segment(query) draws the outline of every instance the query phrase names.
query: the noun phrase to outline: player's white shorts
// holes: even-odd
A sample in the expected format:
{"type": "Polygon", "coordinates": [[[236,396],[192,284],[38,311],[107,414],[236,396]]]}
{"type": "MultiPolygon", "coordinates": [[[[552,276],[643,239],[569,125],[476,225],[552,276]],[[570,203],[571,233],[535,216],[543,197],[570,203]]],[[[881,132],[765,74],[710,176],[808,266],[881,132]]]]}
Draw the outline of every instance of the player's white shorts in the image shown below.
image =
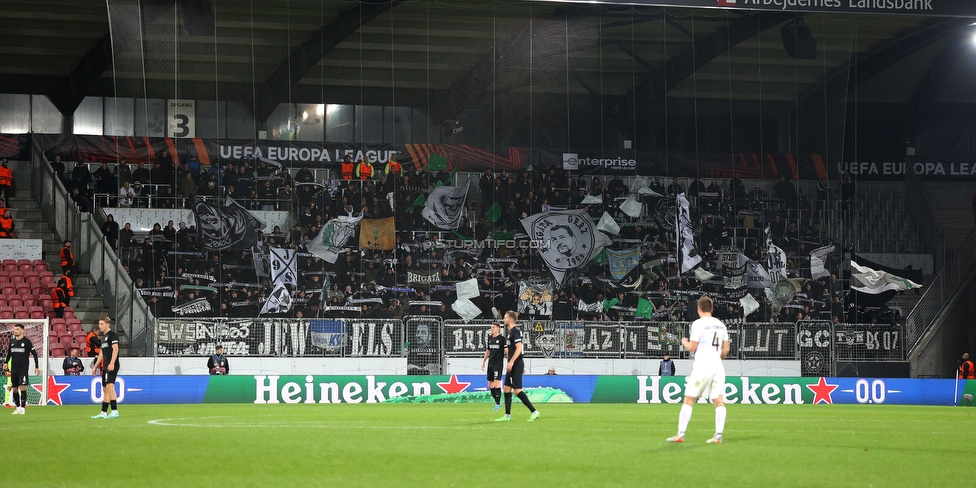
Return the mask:
{"type": "Polygon", "coordinates": [[[713,400],[722,396],[725,390],[726,377],[724,371],[711,369],[700,371],[693,371],[691,375],[686,378],[684,395],[697,398],[706,398],[709,400],[713,400]]]}

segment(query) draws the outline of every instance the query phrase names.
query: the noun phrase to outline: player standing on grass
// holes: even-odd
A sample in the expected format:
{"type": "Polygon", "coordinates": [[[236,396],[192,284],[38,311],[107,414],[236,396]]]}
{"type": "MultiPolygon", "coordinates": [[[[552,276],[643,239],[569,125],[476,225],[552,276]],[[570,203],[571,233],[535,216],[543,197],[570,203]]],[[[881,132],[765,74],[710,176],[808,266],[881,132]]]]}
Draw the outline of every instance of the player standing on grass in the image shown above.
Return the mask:
{"type": "Polygon", "coordinates": [[[10,366],[12,386],[12,397],[15,408],[14,415],[24,415],[27,402],[27,394],[26,389],[29,384],[28,372],[29,368],[29,355],[33,355],[35,367],[35,374],[40,374],[38,355],[30,340],[24,336],[24,325],[17,323],[14,327],[14,337],[11,341],[8,349],[8,353],[4,362],[4,370],[9,362],[10,366]]]}
{"type": "Polygon", "coordinates": [[[102,412],[92,417],[93,419],[104,418],[118,418],[119,414],[117,410],[117,394],[115,388],[116,379],[119,369],[119,339],[117,334],[111,330],[111,318],[102,316],[98,324],[101,335],[101,347],[93,369],[93,374],[97,373],[101,368],[102,376],[103,393],[102,412]],[[111,405],[111,413],[106,413],[111,405]]]}
{"type": "Polygon", "coordinates": [[[695,353],[692,373],[686,380],[684,402],[680,410],[677,436],[668,437],[667,442],[684,442],[684,436],[692,415],[693,403],[700,397],[704,396],[712,401],[715,406],[715,435],[706,442],[718,444],[722,442],[722,435],[726,418],[726,410],[723,397],[725,386],[725,369],[722,360],[728,355],[730,348],[728,331],[724,323],[712,316],[713,301],[706,295],[700,298],[697,305],[699,318],[692,323],[689,338],[682,338],[682,345],[691,352],[695,353]]]}
{"type": "Polygon", "coordinates": [[[506,346],[506,340],[504,336],[500,334],[500,326],[498,322],[492,322],[491,327],[491,337],[487,339],[488,345],[481,366],[481,370],[485,370],[486,361],[488,366],[487,373],[487,380],[490,391],[495,403],[493,410],[500,410],[501,392],[501,379],[505,364],[506,346]]]}
{"type": "Polygon", "coordinates": [[[509,359],[507,363],[504,387],[505,406],[506,414],[495,421],[511,421],[512,391],[532,413],[527,421],[533,421],[539,418],[540,414],[534,407],[522,388],[522,378],[524,370],[522,333],[516,326],[518,314],[510,310],[505,313],[504,323],[508,331],[507,350],[509,359]]]}

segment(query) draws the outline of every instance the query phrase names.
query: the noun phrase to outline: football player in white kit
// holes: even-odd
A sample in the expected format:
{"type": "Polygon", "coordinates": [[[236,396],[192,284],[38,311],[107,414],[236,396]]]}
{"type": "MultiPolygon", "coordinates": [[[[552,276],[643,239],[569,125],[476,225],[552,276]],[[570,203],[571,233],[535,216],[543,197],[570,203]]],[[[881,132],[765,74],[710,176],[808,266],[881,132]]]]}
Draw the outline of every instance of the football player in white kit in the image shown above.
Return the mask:
{"type": "Polygon", "coordinates": [[[699,318],[692,323],[689,338],[682,338],[682,345],[691,352],[695,353],[692,374],[686,378],[684,402],[680,410],[677,435],[667,438],[668,442],[684,443],[684,435],[691,418],[693,406],[699,397],[707,397],[715,406],[715,435],[706,442],[717,444],[721,443],[726,417],[726,409],[724,405],[725,369],[722,361],[728,355],[730,348],[728,331],[724,323],[712,316],[713,302],[708,296],[702,296],[697,303],[699,318]]]}

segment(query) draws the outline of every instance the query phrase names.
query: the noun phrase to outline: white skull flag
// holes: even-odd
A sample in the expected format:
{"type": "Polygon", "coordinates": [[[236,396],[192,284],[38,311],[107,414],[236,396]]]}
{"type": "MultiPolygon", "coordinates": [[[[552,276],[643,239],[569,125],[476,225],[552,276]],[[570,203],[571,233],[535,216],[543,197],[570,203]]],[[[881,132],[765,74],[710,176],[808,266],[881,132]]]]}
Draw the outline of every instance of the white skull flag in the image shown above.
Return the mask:
{"type": "Polygon", "coordinates": [[[572,271],[579,271],[597,255],[603,248],[611,243],[610,238],[601,232],[597,231],[591,218],[583,209],[537,213],[520,221],[524,227],[551,271],[557,283],[563,284],[567,274],[572,271]]]}
{"type": "Polygon", "coordinates": [[[465,201],[470,181],[465,186],[441,186],[434,189],[427,198],[425,206],[421,213],[423,217],[437,227],[443,229],[455,229],[459,227],[464,208],[465,201]]]}

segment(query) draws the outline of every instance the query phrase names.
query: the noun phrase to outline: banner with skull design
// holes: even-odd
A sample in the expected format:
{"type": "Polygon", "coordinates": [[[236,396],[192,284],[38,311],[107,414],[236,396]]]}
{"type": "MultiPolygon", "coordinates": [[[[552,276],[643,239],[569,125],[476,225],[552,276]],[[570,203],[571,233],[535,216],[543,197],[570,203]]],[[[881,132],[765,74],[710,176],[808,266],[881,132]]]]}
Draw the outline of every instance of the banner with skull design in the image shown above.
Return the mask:
{"type": "Polygon", "coordinates": [[[603,248],[611,243],[611,239],[601,232],[597,231],[592,219],[583,209],[537,213],[520,221],[537,247],[540,254],[550,269],[557,283],[561,285],[567,282],[566,277],[580,272],[603,248]]]}
{"type": "Polygon", "coordinates": [[[257,234],[256,229],[259,223],[250,212],[239,205],[226,205],[220,206],[202,201],[195,201],[193,208],[193,214],[196,221],[196,227],[203,249],[207,251],[246,250],[254,246],[257,240],[257,234]]]}

